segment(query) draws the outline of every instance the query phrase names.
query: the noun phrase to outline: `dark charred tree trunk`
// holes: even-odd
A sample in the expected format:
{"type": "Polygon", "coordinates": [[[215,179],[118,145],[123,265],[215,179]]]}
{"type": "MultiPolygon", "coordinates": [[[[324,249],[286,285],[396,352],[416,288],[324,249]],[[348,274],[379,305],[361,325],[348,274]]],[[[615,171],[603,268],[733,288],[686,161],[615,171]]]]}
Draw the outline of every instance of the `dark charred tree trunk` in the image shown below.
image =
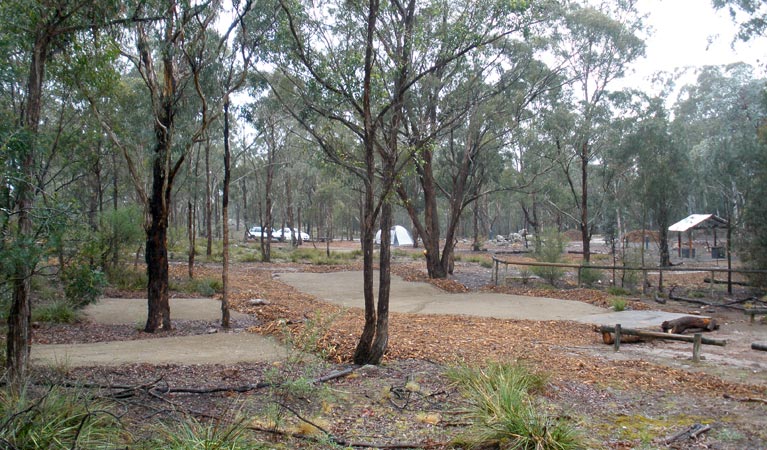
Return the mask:
{"type": "Polygon", "coordinates": [[[205,145],[205,159],[206,187],[205,216],[205,226],[207,243],[206,244],[206,255],[209,259],[212,255],[213,225],[212,214],[213,216],[212,207],[212,186],[210,160],[210,144],[209,140],[206,140],[205,145]]]}
{"type": "Polygon", "coordinates": [[[195,206],[193,201],[189,198],[187,206],[187,229],[189,245],[188,256],[188,277],[192,280],[194,277],[194,271],[195,249],[196,242],[195,229],[195,206]]]}
{"type": "Polygon", "coordinates": [[[145,257],[147,265],[148,287],[148,316],[144,331],[152,333],[161,330],[171,330],[168,281],[169,277],[169,265],[167,247],[167,234],[169,218],[169,207],[172,181],[168,172],[167,160],[170,156],[171,148],[170,136],[168,131],[172,129],[172,105],[170,99],[166,98],[167,102],[163,106],[163,112],[158,119],[162,121],[154,126],[157,142],[154,153],[152,190],[149,200],[149,223],[146,229],[147,236],[145,257]]]}
{"type": "Polygon", "coordinates": [[[229,123],[229,101],[227,98],[224,103],[224,176],[222,206],[223,238],[223,258],[222,279],[223,293],[221,303],[222,318],[221,323],[223,328],[228,329],[230,326],[230,317],[228,293],[229,267],[229,235],[228,216],[229,192],[231,176],[230,169],[229,123]]]}

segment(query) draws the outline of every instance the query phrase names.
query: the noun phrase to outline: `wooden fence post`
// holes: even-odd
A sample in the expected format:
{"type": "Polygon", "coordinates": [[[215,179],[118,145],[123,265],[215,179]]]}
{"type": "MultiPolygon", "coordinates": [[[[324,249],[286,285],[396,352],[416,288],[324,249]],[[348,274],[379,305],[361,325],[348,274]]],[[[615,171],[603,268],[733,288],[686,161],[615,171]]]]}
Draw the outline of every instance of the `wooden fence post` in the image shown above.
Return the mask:
{"type": "Polygon", "coordinates": [[[693,348],[693,355],[692,360],[696,363],[700,362],[700,355],[702,339],[702,334],[700,333],[695,333],[694,335],[693,348]]]}
{"type": "Polygon", "coordinates": [[[616,324],[615,327],[614,347],[614,351],[618,352],[620,347],[621,333],[621,324],[616,324]]]}

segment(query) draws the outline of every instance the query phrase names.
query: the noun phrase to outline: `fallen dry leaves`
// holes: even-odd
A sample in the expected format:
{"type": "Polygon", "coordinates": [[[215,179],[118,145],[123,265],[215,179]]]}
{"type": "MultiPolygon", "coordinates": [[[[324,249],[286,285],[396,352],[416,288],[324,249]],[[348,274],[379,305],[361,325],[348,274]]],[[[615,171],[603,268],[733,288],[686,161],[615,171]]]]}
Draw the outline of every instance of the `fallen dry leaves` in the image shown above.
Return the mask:
{"type": "MultiPolygon", "coordinates": [[[[513,360],[526,361],[549,372],[554,379],[606,384],[643,389],[678,391],[707,391],[720,397],[723,393],[746,396],[762,396],[765,388],[744,383],[733,383],[712,375],[690,372],[639,360],[617,361],[582,354],[572,350],[587,346],[600,345],[601,337],[589,326],[572,322],[509,320],[462,316],[442,316],[390,313],[389,344],[386,356],[389,360],[419,359],[448,364],[464,363],[479,364],[492,360],[513,360]]],[[[349,362],[363,325],[363,309],[351,308],[347,310],[317,299],[273,278],[272,273],[307,269],[316,270],[317,266],[265,265],[235,267],[231,274],[232,293],[229,298],[234,308],[242,312],[255,314],[263,323],[250,331],[282,337],[287,329],[296,337],[313,321],[332,318],[318,343],[318,349],[334,362],[349,362]],[[253,306],[248,302],[254,298],[266,299],[268,304],[253,306]]],[[[492,288],[496,291],[528,295],[539,295],[579,301],[605,306],[607,295],[591,289],[577,289],[554,291],[546,289],[492,288]]],[[[410,274],[407,279],[423,279],[422,270],[415,276],[412,264],[396,268],[394,272],[410,274]]],[[[453,292],[461,289],[448,282],[433,283],[453,292]]],[[[321,267],[321,271],[354,270],[358,267],[321,267]]]]}

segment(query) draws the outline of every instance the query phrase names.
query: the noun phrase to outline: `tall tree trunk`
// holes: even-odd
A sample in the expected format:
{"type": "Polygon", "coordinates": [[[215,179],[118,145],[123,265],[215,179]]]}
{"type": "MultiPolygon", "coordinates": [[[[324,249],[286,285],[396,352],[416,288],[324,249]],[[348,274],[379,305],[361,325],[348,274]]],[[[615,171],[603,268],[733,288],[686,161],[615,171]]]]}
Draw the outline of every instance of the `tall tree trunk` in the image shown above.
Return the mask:
{"type": "MultiPolygon", "coordinates": [[[[33,249],[33,227],[31,215],[34,199],[34,165],[42,102],[42,89],[52,29],[38,30],[32,50],[27,84],[26,103],[22,123],[28,134],[25,151],[20,166],[22,178],[17,185],[16,210],[18,225],[16,233],[19,248],[33,249]]],[[[31,304],[30,300],[31,280],[35,262],[32,257],[24,258],[21,263],[16,265],[12,283],[12,302],[7,321],[8,327],[6,347],[6,366],[9,385],[16,392],[20,392],[27,378],[31,341],[31,304]]]]}
{"type": "Polygon", "coordinates": [[[287,226],[290,230],[291,234],[291,244],[294,248],[297,243],[297,237],[295,236],[294,217],[294,213],[292,193],[292,186],[290,174],[286,171],[284,179],[285,179],[286,204],[287,226]]]}
{"type": "Polygon", "coordinates": [[[581,153],[580,157],[581,163],[581,201],[580,210],[581,214],[580,221],[580,228],[582,239],[583,259],[586,263],[590,261],[590,244],[591,232],[589,227],[588,204],[588,172],[589,150],[588,143],[583,143],[581,147],[581,153]]]}
{"type": "Polygon", "coordinates": [[[170,142],[165,130],[169,130],[172,125],[170,116],[166,115],[162,124],[156,124],[157,143],[153,167],[153,179],[151,196],[149,200],[149,222],[146,232],[147,236],[145,257],[147,265],[148,289],[148,316],[144,331],[152,333],[161,329],[166,331],[171,329],[168,285],[169,273],[169,265],[167,247],[168,213],[168,202],[170,198],[171,184],[167,177],[167,166],[166,161],[170,154],[170,142]]]}
{"type": "Polygon", "coordinates": [[[209,140],[206,140],[205,145],[205,159],[206,187],[205,220],[205,225],[207,242],[206,247],[206,255],[209,259],[212,255],[213,226],[212,221],[212,195],[210,159],[210,144],[209,140]]]}
{"type": "MultiPolygon", "coordinates": [[[[113,197],[112,202],[113,212],[117,211],[119,205],[118,200],[119,193],[118,188],[118,175],[117,156],[116,152],[112,152],[112,164],[113,174],[112,183],[113,197]]],[[[112,232],[113,234],[111,238],[113,242],[112,247],[112,267],[115,268],[119,265],[119,253],[120,243],[117,242],[116,229],[114,226],[112,232]]]]}
{"type": "Polygon", "coordinates": [[[188,206],[187,228],[189,248],[188,251],[188,275],[189,279],[194,279],[195,243],[196,239],[195,232],[196,234],[195,225],[195,206],[191,198],[190,200],[189,198],[187,208],[188,206]]]}
{"type": "Polygon", "coordinates": [[[473,223],[472,221],[473,229],[473,242],[472,247],[473,251],[480,251],[481,249],[480,241],[479,236],[479,204],[475,203],[473,210],[473,223]]]}
{"type": "Polygon", "coordinates": [[[229,265],[229,236],[228,215],[229,191],[231,175],[230,170],[229,124],[229,101],[228,97],[224,102],[224,177],[222,207],[223,237],[223,257],[222,280],[223,292],[221,304],[222,318],[222,327],[226,329],[230,328],[230,317],[228,293],[229,265]]]}
{"type": "MultiPolygon", "coordinates": [[[[379,0],[370,0],[368,7],[364,69],[363,94],[362,102],[363,144],[365,158],[364,198],[361,228],[361,242],[363,254],[363,284],[364,306],[364,323],[363,330],[354,353],[353,359],[356,364],[375,364],[379,362],[373,358],[373,352],[372,347],[376,332],[376,325],[377,319],[374,292],[374,241],[376,220],[376,213],[374,201],[376,173],[375,144],[376,134],[376,126],[371,109],[371,99],[373,60],[373,42],[376,31],[379,8],[379,0]]],[[[381,235],[388,234],[386,229],[381,235]]]]}

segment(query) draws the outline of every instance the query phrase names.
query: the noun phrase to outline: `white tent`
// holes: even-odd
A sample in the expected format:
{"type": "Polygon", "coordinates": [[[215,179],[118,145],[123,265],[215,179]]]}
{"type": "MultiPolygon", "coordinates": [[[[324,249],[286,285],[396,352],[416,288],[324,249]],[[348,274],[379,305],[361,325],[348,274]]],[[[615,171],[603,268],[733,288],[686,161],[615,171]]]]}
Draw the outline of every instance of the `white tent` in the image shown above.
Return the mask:
{"type": "MultiPolygon", "coordinates": [[[[391,228],[391,246],[402,246],[413,245],[414,241],[406,229],[402,226],[396,225],[391,228]]],[[[375,244],[380,245],[381,243],[381,230],[378,230],[375,237],[375,244]]]]}

